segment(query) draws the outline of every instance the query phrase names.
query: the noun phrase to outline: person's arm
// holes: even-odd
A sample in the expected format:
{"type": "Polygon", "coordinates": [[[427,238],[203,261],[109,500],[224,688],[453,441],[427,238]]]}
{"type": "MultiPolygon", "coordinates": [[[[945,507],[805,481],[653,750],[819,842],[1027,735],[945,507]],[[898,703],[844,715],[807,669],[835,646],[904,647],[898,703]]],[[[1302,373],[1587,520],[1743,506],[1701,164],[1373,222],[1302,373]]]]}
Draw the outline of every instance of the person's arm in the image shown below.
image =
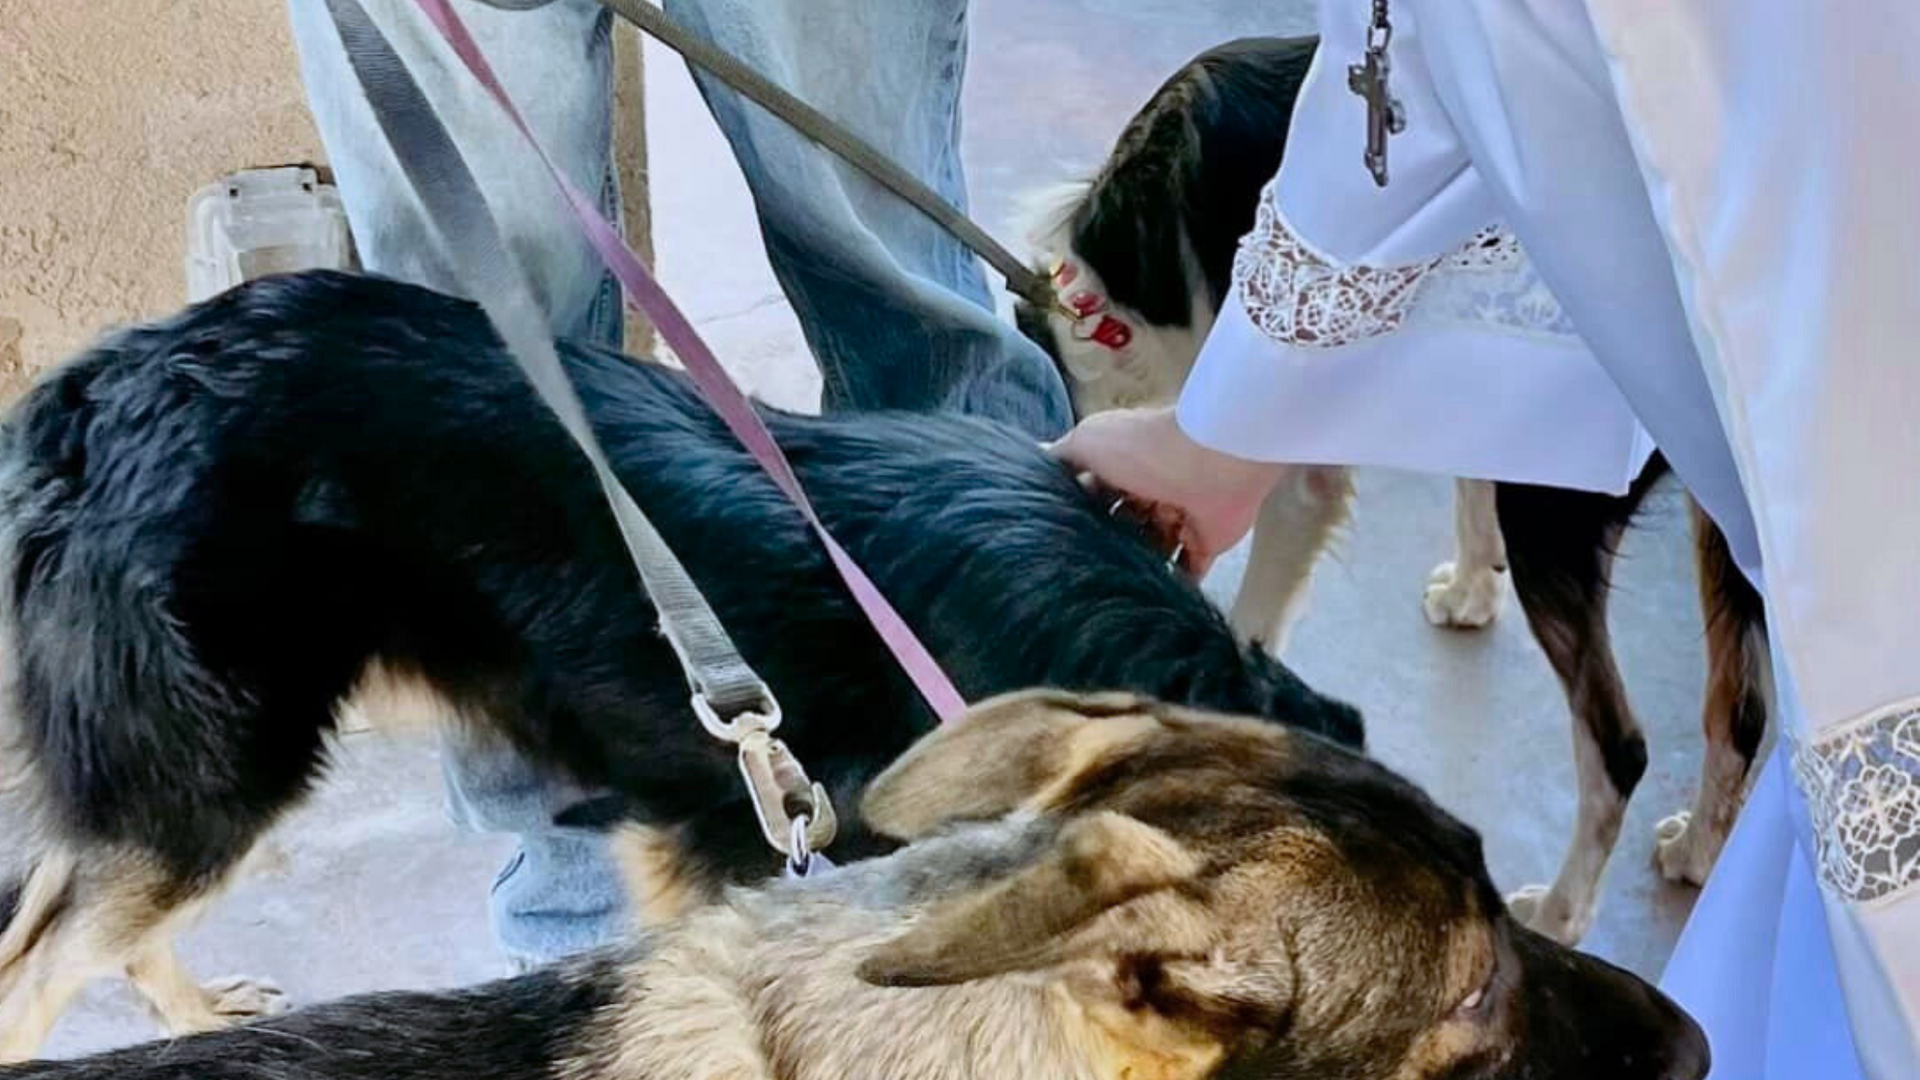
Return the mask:
{"type": "Polygon", "coordinates": [[[1323,3],[1322,42],[1293,114],[1284,164],[1262,197],[1255,227],[1237,254],[1233,286],[1174,410],[1096,416],[1056,446],[1058,454],[1111,487],[1184,520],[1183,541],[1201,565],[1238,540],[1282,469],[1272,463],[1378,465],[1609,491],[1623,491],[1643,465],[1651,443],[1512,238],[1492,227],[1498,214],[1432,86],[1411,17],[1399,16],[1393,40],[1391,89],[1408,114],[1407,130],[1388,142],[1389,184],[1378,188],[1363,165],[1367,109],[1346,85],[1346,66],[1365,52],[1367,4],[1323,3]]]}
{"type": "MultiPolygon", "coordinates": [[[[1320,442],[1292,414],[1307,402],[1322,413],[1329,398],[1341,394],[1340,378],[1375,381],[1378,363],[1397,368],[1402,361],[1367,347],[1400,348],[1387,338],[1403,326],[1426,277],[1481,229],[1498,216],[1431,86],[1412,21],[1396,11],[1388,88],[1408,117],[1405,131],[1387,139],[1388,184],[1376,186],[1363,163],[1367,126],[1367,103],[1348,87],[1348,68],[1365,54],[1369,9],[1365,3],[1322,3],[1322,40],[1291,117],[1284,163],[1262,198],[1254,228],[1240,243],[1232,289],[1178,402],[1180,427],[1202,444],[1246,458],[1291,461],[1320,442]]],[[[1341,422],[1366,426],[1367,419],[1348,409],[1341,422]]]]}
{"type": "MultiPolygon", "coordinates": [[[[579,230],[564,218],[544,167],[450,52],[413,0],[365,0],[366,10],[413,73],[468,162],[510,246],[527,271],[558,335],[619,348],[623,315],[618,290],[579,230]]],[[[460,16],[558,164],[582,190],[603,195],[602,210],[611,216],[619,211],[617,179],[611,158],[611,16],[593,0],[556,0],[529,11],[502,9],[492,0],[461,4],[460,16]]],[[[338,184],[361,264],[369,271],[456,294],[461,292],[459,277],[446,265],[435,236],[357,84],[325,0],[288,0],[290,21],[309,106],[338,184]]]]}

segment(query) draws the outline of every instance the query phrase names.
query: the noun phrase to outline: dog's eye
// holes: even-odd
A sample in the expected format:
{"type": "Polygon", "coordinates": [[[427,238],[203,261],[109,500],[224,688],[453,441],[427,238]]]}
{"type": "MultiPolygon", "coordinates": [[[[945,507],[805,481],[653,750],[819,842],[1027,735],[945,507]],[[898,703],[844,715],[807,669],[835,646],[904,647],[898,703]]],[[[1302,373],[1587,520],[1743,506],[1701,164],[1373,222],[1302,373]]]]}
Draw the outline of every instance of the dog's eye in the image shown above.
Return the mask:
{"type": "Polygon", "coordinates": [[[1485,981],[1456,1006],[1455,1015],[1463,1017],[1476,1017],[1485,1012],[1492,999],[1498,971],[1490,973],[1485,981]]]}

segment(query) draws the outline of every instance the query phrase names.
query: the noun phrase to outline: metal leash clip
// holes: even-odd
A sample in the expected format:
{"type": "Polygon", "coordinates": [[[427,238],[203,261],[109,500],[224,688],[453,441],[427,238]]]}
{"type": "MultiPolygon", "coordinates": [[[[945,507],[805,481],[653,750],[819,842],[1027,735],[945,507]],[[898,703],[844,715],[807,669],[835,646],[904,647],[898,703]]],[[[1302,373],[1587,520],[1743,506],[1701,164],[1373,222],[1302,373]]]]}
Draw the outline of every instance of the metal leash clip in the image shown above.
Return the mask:
{"type": "Polygon", "coordinates": [[[793,818],[791,827],[790,848],[784,872],[788,878],[804,878],[834,867],[828,857],[814,850],[809,835],[811,821],[807,815],[802,814],[793,818]]]}
{"type": "Polygon", "coordinates": [[[782,720],[777,706],[770,704],[765,711],[744,711],[730,720],[722,720],[704,694],[695,694],[691,703],[704,728],[717,739],[736,745],[738,766],[758,822],[769,845],[786,859],[791,869],[803,873],[815,857],[814,853],[830,844],[837,833],[837,817],[824,786],[812,781],[785,743],[771,736],[782,720]]]}
{"type": "Polygon", "coordinates": [[[1049,310],[1058,315],[1070,324],[1076,323],[1085,315],[1068,304],[1063,297],[1060,289],[1062,272],[1068,265],[1064,255],[1054,255],[1048,264],[1044,287],[1045,291],[1045,303],[1035,305],[1049,310]]]}

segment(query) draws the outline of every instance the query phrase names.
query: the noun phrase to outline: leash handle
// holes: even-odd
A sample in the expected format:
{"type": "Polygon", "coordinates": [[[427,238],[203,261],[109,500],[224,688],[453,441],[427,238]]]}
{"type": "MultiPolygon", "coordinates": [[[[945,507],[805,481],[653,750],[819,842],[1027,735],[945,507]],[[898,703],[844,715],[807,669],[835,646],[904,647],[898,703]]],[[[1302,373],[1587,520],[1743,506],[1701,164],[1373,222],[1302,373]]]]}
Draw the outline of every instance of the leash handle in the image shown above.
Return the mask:
{"type": "Polygon", "coordinates": [[[691,378],[715,412],[801,512],[870,622],[941,722],[950,722],[966,709],[964,699],[908,625],[824,525],[779,446],[752,405],[689,322],[615,228],[555,164],[493,72],[480,49],[447,0],[415,0],[420,8],[542,161],[570,212],[609,271],[619,280],[630,302],[647,315],[662,338],[683,362],[691,378]]]}

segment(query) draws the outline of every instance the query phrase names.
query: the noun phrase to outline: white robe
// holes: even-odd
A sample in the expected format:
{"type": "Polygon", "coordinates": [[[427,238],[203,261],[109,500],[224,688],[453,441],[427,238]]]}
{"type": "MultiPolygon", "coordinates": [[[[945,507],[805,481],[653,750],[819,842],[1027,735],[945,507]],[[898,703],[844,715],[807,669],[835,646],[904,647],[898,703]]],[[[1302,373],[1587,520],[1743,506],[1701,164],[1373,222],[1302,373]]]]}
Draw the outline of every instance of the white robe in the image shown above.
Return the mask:
{"type": "Polygon", "coordinates": [[[1236,288],[1179,402],[1180,422],[1197,440],[1246,458],[1377,464],[1616,491],[1635,467],[1637,419],[1716,521],[1766,597],[1784,734],[1670,964],[1665,983],[1713,1037],[1717,1077],[1738,1080],[1920,1077],[1920,378],[1908,307],[1920,300],[1920,143],[1920,4],[1765,4],[1710,0],[1394,0],[1393,88],[1408,110],[1408,131],[1389,140],[1390,185],[1376,190],[1361,164],[1365,106],[1345,86],[1345,66],[1361,57],[1367,3],[1325,0],[1322,52],[1294,118],[1289,154],[1236,271],[1236,288]],[[1489,225],[1511,228],[1527,252],[1490,269],[1457,254],[1489,225]],[[1509,318],[1530,274],[1545,282],[1589,351],[1553,340],[1560,323],[1538,302],[1509,318]],[[1486,298],[1478,330],[1458,320],[1462,293],[1486,298]]]}

